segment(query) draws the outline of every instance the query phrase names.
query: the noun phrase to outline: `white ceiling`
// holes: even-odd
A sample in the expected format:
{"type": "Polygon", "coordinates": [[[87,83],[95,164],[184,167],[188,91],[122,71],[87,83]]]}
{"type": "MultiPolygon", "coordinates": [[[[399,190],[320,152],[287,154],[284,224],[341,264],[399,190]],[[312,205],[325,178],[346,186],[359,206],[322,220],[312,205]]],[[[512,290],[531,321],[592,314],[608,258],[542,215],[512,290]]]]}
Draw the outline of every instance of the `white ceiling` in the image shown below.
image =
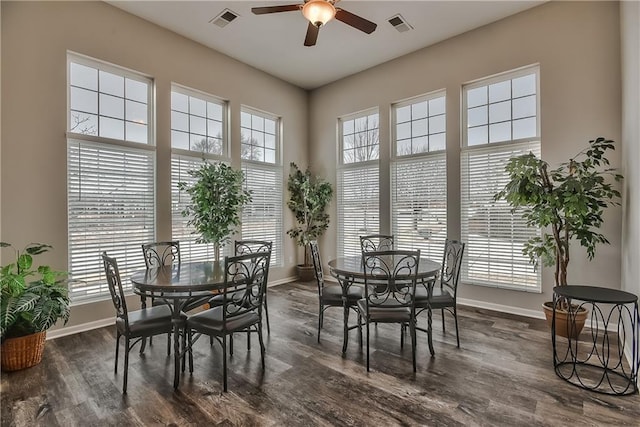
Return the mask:
{"type": "Polygon", "coordinates": [[[308,23],[299,11],[259,15],[251,13],[251,7],[302,3],[304,0],[224,1],[153,1],[107,1],[112,5],[152,22],[305,89],[313,89],[438,42],[538,5],[544,1],[380,1],[342,0],[337,6],[379,24],[377,30],[368,35],[334,19],[321,28],[316,46],[304,48],[303,43],[308,23]],[[240,16],[222,29],[208,22],[226,8],[240,16]],[[400,34],[387,20],[400,13],[414,29],[400,34]]]}

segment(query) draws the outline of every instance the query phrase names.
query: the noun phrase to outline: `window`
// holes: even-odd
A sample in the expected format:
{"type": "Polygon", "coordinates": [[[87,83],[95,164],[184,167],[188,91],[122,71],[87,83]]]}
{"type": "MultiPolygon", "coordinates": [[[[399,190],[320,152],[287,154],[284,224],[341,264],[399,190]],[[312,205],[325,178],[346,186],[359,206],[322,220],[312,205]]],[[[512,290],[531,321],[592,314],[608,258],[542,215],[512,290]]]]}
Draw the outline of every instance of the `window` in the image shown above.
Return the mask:
{"type": "Polygon", "coordinates": [[[338,169],[337,186],[338,242],[338,256],[361,255],[359,236],[379,232],[379,167],[378,163],[379,153],[379,112],[370,111],[346,117],[339,120],[341,164],[338,169]]]}
{"type": "Polygon", "coordinates": [[[198,93],[173,84],[171,96],[171,142],[172,148],[188,150],[192,152],[213,154],[220,156],[226,154],[225,146],[226,124],[224,119],[226,115],[225,103],[209,95],[198,93]]]}
{"type": "Polygon", "coordinates": [[[464,282],[514,289],[537,291],[541,290],[541,276],[529,262],[529,258],[522,254],[523,243],[538,234],[539,230],[528,227],[519,214],[512,214],[510,206],[504,201],[494,202],[493,195],[502,189],[508,180],[504,167],[509,158],[530,152],[540,156],[538,79],[539,73],[538,66],[524,69],[465,86],[463,90],[464,120],[464,141],[461,159],[461,229],[462,239],[467,242],[462,269],[462,278],[464,282]]]}
{"type": "Polygon", "coordinates": [[[395,146],[395,157],[391,167],[392,215],[392,226],[396,247],[407,249],[420,249],[423,255],[429,258],[438,260],[442,258],[445,240],[447,236],[447,207],[445,112],[445,96],[442,91],[428,96],[413,99],[393,106],[393,127],[395,146]]]}
{"type": "MultiPolygon", "coordinates": [[[[121,276],[126,277],[135,270],[145,266],[140,247],[142,243],[155,240],[155,187],[154,183],[155,157],[152,135],[152,81],[141,75],[77,55],[68,54],[68,130],[67,167],[69,272],[78,280],[69,291],[73,302],[104,298],[109,295],[100,255],[103,250],[118,259],[121,276]]],[[[127,281],[122,281],[125,286],[130,286],[127,281]]]]}
{"type": "Polygon", "coordinates": [[[242,239],[266,240],[273,242],[271,261],[271,265],[279,266],[283,265],[282,243],[283,239],[283,171],[279,153],[279,137],[280,119],[272,115],[247,108],[243,108],[241,112],[241,147],[242,169],[244,173],[246,189],[252,192],[252,202],[243,208],[242,219],[242,239]]]}
{"type": "MultiPolygon", "coordinates": [[[[190,202],[190,196],[185,192],[178,189],[178,182],[194,182],[188,171],[199,168],[205,157],[211,161],[228,161],[227,126],[227,103],[214,96],[173,84],[171,94],[171,141],[172,151],[171,174],[172,226],[172,239],[180,241],[181,260],[186,261],[198,261],[211,260],[215,258],[214,246],[210,244],[199,244],[195,242],[198,237],[193,227],[187,225],[189,218],[182,216],[182,212],[190,202]]],[[[221,250],[221,256],[231,254],[228,247],[221,250]]]]}

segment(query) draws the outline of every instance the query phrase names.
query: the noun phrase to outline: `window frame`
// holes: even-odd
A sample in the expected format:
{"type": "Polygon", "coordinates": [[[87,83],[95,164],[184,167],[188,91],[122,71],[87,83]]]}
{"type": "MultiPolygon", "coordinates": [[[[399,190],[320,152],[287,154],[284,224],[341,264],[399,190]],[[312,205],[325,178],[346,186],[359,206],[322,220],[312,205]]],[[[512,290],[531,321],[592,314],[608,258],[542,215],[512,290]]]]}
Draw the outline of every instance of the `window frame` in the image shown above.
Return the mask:
{"type": "MultiPolygon", "coordinates": [[[[183,224],[185,229],[190,229],[185,224],[190,220],[182,216],[181,212],[185,208],[180,198],[189,196],[177,188],[178,182],[185,182],[181,179],[174,181],[174,169],[184,163],[193,163],[185,171],[202,164],[205,159],[209,162],[231,164],[230,151],[229,126],[230,119],[229,114],[229,101],[217,96],[172,82],[170,96],[174,92],[191,97],[197,98],[206,102],[213,102],[222,106],[222,125],[223,131],[222,142],[223,154],[217,154],[179,148],[173,146],[173,125],[170,121],[171,171],[171,227],[172,239],[181,241],[182,261],[200,261],[214,259],[214,248],[212,244],[195,244],[196,234],[188,233],[189,238],[185,240],[185,234],[176,234],[176,225],[183,224]],[[179,199],[173,198],[176,193],[179,199]]],[[[220,250],[220,256],[232,255],[229,244],[220,250]]],[[[190,176],[185,181],[191,181],[190,176]]]]}
{"type": "MultiPolygon", "coordinates": [[[[446,133],[447,115],[446,106],[447,104],[446,89],[442,89],[405,99],[391,104],[391,133],[392,143],[391,162],[401,159],[406,159],[412,157],[418,157],[433,153],[446,152],[446,133]],[[426,136],[428,137],[432,135],[429,131],[428,119],[437,116],[444,116],[444,131],[435,134],[444,134],[445,140],[445,148],[437,150],[430,150],[402,155],[398,155],[398,149],[397,145],[398,141],[397,126],[398,125],[397,110],[404,107],[413,105],[419,102],[428,102],[440,98],[444,98],[444,113],[435,115],[429,115],[427,110],[426,120],[427,118],[427,131],[426,136]]],[[[407,123],[413,123],[413,119],[407,123]]],[[[431,147],[428,141],[427,146],[431,147]]]]}
{"type": "MultiPolygon", "coordinates": [[[[392,135],[390,166],[390,178],[391,204],[390,208],[392,233],[396,236],[396,246],[405,248],[421,249],[424,255],[434,259],[440,260],[443,255],[448,223],[447,200],[448,189],[447,174],[447,109],[447,98],[446,89],[442,89],[419,95],[396,102],[391,105],[391,137],[392,135]],[[418,167],[420,161],[436,162],[441,160],[444,162],[444,176],[441,177],[445,187],[444,194],[444,222],[439,224],[439,233],[444,232],[444,238],[435,240],[423,246],[411,236],[409,241],[405,240],[404,235],[398,232],[400,222],[395,210],[399,204],[397,196],[397,171],[399,166],[406,165],[418,167]],[[443,98],[444,106],[444,112],[436,116],[444,116],[444,131],[439,133],[443,133],[445,145],[443,149],[431,150],[428,139],[427,144],[428,151],[399,155],[398,151],[397,126],[397,109],[423,102],[439,99],[443,98]]],[[[426,137],[430,136],[428,121],[430,117],[427,105],[427,130],[426,137]]],[[[431,239],[433,235],[428,235],[425,240],[431,239]]],[[[409,123],[415,121],[411,119],[409,123]]]]}
{"type": "MultiPolygon", "coordinates": [[[[132,155],[148,159],[143,163],[151,166],[147,168],[152,175],[147,180],[152,183],[152,188],[145,199],[151,200],[151,205],[144,205],[146,210],[151,212],[151,225],[145,225],[142,229],[151,228],[150,236],[155,240],[157,221],[156,175],[155,102],[154,98],[155,82],[151,76],[70,51],[66,53],[66,139],[67,163],[66,168],[67,182],[66,186],[67,196],[67,255],[68,271],[73,275],[72,261],[83,252],[84,246],[73,245],[70,232],[77,227],[71,225],[71,204],[77,202],[69,197],[76,193],[69,188],[75,182],[81,183],[84,179],[74,176],[69,168],[76,165],[70,159],[72,155],[72,148],[77,147],[78,154],[77,163],[78,167],[82,167],[82,151],[102,150],[106,153],[114,151],[123,156],[132,155]],[[71,91],[73,86],[71,80],[71,68],[73,63],[96,69],[98,73],[102,71],[147,84],[147,142],[126,141],[126,130],[122,139],[100,136],[99,127],[95,135],[72,131],[71,126],[71,91]]],[[[98,252],[95,256],[97,273],[91,275],[92,279],[90,285],[83,281],[83,277],[76,277],[75,285],[70,286],[69,292],[72,306],[81,305],[110,299],[111,297],[107,287],[98,252]]],[[[102,240],[87,247],[96,247],[99,252],[106,247],[110,248],[111,254],[119,257],[122,274],[126,275],[139,268],[144,268],[144,260],[140,253],[139,261],[132,255],[119,256],[117,252],[132,253],[136,251],[138,243],[113,247],[108,240],[102,240]]],[[[99,124],[100,113],[99,98],[100,90],[99,85],[96,91],[98,98],[98,111],[96,115],[99,124]]],[[[127,294],[132,293],[131,285],[122,282],[127,294]]],[[[90,262],[92,258],[86,255],[82,257],[90,262]]],[[[125,108],[123,122],[127,122],[125,108]]],[[[107,154],[106,159],[114,158],[107,154]]],[[[89,190],[80,191],[79,195],[89,190]]],[[[93,167],[97,174],[98,168],[93,167]]],[[[81,267],[77,265],[76,272],[81,267]]],[[[127,98],[123,96],[125,103],[127,98]]],[[[82,271],[86,273],[86,267],[82,271]]]]}
{"type": "MultiPolygon", "coordinates": [[[[539,64],[533,64],[513,70],[504,72],[488,77],[476,80],[467,84],[462,85],[461,92],[462,103],[461,126],[462,130],[460,163],[460,211],[461,237],[465,228],[464,223],[469,220],[461,217],[465,210],[463,197],[464,182],[463,184],[464,167],[462,163],[468,156],[474,153],[495,153],[502,149],[506,151],[511,147],[518,147],[522,145],[537,145],[534,150],[541,151],[541,145],[540,70],[539,64]],[[468,144],[468,91],[478,88],[523,77],[531,74],[535,75],[536,84],[535,88],[536,104],[536,136],[494,142],[490,142],[489,132],[487,136],[487,143],[471,145],[468,144]]],[[[466,267],[471,254],[466,254],[463,263],[460,281],[465,284],[503,289],[536,293],[542,293],[542,272],[540,268],[535,269],[530,263],[536,282],[535,286],[512,284],[508,284],[479,280],[467,277],[468,271],[466,267]]],[[[467,253],[471,250],[470,242],[467,242],[467,253]]],[[[513,123],[513,112],[511,111],[510,123],[513,123]]],[[[510,96],[509,101],[513,102],[514,96],[510,96]]],[[[527,256],[522,255],[523,259],[529,260],[527,256]]],[[[490,105],[488,98],[486,106],[490,105]]],[[[541,230],[537,231],[541,236],[541,230]]],[[[513,131],[513,124],[510,129],[513,131]]],[[[491,123],[487,122],[487,127],[491,123]]]]}
{"type": "MultiPolygon", "coordinates": [[[[172,98],[174,92],[179,94],[220,105],[222,109],[222,116],[221,120],[222,126],[222,153],[218,154],[199,151],[188,149],[178,148],[173,146],[173,131],[172,114],[170,117],[170,142],[172,155],[175,154],[182,156],[205,158],[217,161],[230,161],[230,151],[231,147],[229,135],[229,125],[230,121],[229,112],[229,101],[223,98],[173,82],[171,85],[170,95],[172,98]]],[[[173,113],[174,109],[170,106],[170,112],[173,113]]],[[[189,119],[191,114],[187,113],[189,119]]],[[[188,132],[189,137],[192,132],[188,132]]]]}
{"type": "MultiPolygon", "coordinates": [[[[476,80],[462,85],[461,96],[461,106],[462,110],[461,119],[461,145],[462,149],[473,149],[473,147],[485,147],[488,145],[496,146],[496,144],[509,144],[528,141],[537,141],[541,140],[540,109],[540,68],[539,64],[533,64],[513,70],[504,72],[488,77],[476,80]],[[487,144],[468,145],[468,100],[466,94],[468,91],[482,87],[526,76],[532,74],[536,74],[536,136],[496,142],[489,142],[489,135],[487,144]]],[[[508,99],[513,101],[513,96],[508,99]]],[[[513,123],[513,118],[509,121],[513,123]]],[[[487,106],[490,105],[488,100],[487,106]]]]}
{"type": "MultiPolygon", "coordinates": [[[[273,171],[275,178],[275,185],[279,187],[279,203],[275,203],[279,216],[274,232],[275,239],[272,243],[271,267],[284,267],[284,224],[285,188],[282,143],[283,145],[283,128],[282,117],[275,114],[245,105],[241,105],[240,112],[241,116],[244,113],[274,121],[274,136],[275,140],[274,163],[263,160],[248,159],[242,158],[242,135],[241,137],[241,154],[240,158],[241,168],[243,172],[245,189],[250,190],[247,169],[253,168],[257,171],[273,171]]],[[[245,224],[244,211],[243,208],[242,219],[242,223],[239,230],[243,240],[251,239],[260,240],[265,240],[269,237],[250,235],[244,229],[245,224]]],[[[253,123],[251,128],[243,127],[241,123],[240,130],[240,136],[244,129],[249,129],[253,132],[253,123]]],[[[254,199],[249,205],[257,201],[254,199]]],[[[263,153],[263,159],[267,159],[263,153]]]]}
{"type": "MultiPolygon", "coordinates": [[[[336,170],[336,192],[337,218],[336,222],[337,226],[337,237],[336,248],[338,256],[347,256],[351,253],[345,253],[343,230],[344,219],[341,211],[343,196],[343,190],[344,174],[350,171],[362,170],[367,174],[369,169],[377,169],[377,198],[373,204],[377,207],[375,220],[377,224],[376,230],[368,229],[360,235],[379,233],[380,229],[380,135],[380,115],[378,107],[373,107],[357,112],[348,114],[337,118],[337,133],[338,137],[337,152],[338,164],[336,170]],[[378,151],[377,158],[362,161],[344,162],[344,122],[370,116],[376,114],[378,122],[376,127],[377,131],[377,146],[378,151]]],[[[353,247],[358,249],[354,253],[360,253],[360,243],[358,239],[357,242],[353,242],[353,247]]],[[[355,133],[355,121],[354,123],[354,135],[355,133]]],[[[370,130],[367,126],[366,132],[370,130]]]]}
{"type": "MultiPolygon", "coordinates": [[[[155,106],[155,83],[152,76],[113,64],[68,50],[66,57],[67,84],[66,91],[67,98],[66,119],[66,131],[67,137],[80,140],[85,140],[89,139],[93,141],[109,143],[131,147],[138,147],[145,146],[154,147],[148,149],[155,149],[156,141],[155,106]],[[71,63],[76,63],[88,67],[119,75],[126,78],[147,84],[147,142],[144,143],[121,139],[100,136],[99,132],[95,135],[74,132],[70,129],[71,113],[71,63]]],[[[99,123],[100,115],[98,111],[96,115],[99,123]]],[[[98,88],[96,92],[99,96],[100,92],[98,88]]],[[[122,120],[126,123],[126,118],[122,120]]]]}

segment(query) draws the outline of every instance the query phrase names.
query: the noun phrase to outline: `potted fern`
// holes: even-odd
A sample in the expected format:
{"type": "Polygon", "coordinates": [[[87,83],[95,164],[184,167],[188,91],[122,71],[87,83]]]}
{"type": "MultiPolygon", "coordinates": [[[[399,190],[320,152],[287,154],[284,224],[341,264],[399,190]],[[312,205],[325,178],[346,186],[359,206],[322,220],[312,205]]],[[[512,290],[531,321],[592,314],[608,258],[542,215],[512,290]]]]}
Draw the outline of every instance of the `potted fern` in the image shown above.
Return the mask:
{"type": "Polygon", "coordinates": [[[290,165],[291,169],[288,179],[288,189],[290,196],[287,205],[294,215],[297,222],[296,226],[288,230],[287,234],[294,239],[297,245],[304,247],[304,263],[297,266],[300,281],[308,281],[313,279],[314,275],[309,248],[309,242],[318,238],[325,232],[330,223],[329,214],[325,212],[332,198],[333,192],[331,184],[320,178],[312,176],[309,170],[302,172],[293,161],[290,165]]]}
{"type": "Polygon", "coordinates": [[[216,260],[220,259],[220,248],[229,243],[231,235],[241,223],[241,214],[243,207],[251,201],[251,195],[249,191],[243,189],[244,175],[241,170],[235,170],[231,167],[223,163],[211,163],[205,160],[198,169],[188,171],[189,175],[195,179],[192,183],[184,182],[178,183],[178,188],[191,196],[191,203],[183,210],[182,215],[189,218],[188,225],[193,226],[195,231],[200,237],[196,239],[196,243],[213,243],[216,260]]]}
{"type": "MultiPolygon", "coordinates": [[[[606,156],[608,150],[615,150],[614,141],[600,137],[590,141],[588,147],[555,169],[550,169],[549,164],[531,153],[510,159],[505,168],[510,180],[502,190],[494,196],[496,200],[504,199],[511,205],[512,211],[520,212],[529,226],[542,229],[542,234],[527,241],[523,248],[523,252],[537,268],[541,260],[544,266],[555,266],[554,277],[556,286],[568,285],[567,270],[570,260],[570,248],[572,242],[578,242],[586,249],[588,260],[594,259],[597,244],[609,244],[608,240],[599,230],[604,220],[603,214],[606,207],[619,205],[620,194],[611,181],[621,181],[622,176],[609,167],[610,163],[606,156]]],[[[551,322],[553,302],[545,302],[543,306],[548,321],[551,322]]],[[[566,301],[561,301],[561,307],[564,312],[571,309],[566,301]]],[[[581,330],[586,314],[586,310],[577,317],[582,317],[582,325],[576,324],[581,330]]],[[[557,324],[566,325],[560,318],[557,324]]]]}
{"type": "MultiPolygon", "coordinates": [[[[41,362],[47,330],[62,318],[66,324],[70,315],[70,302],[64,273],[55,271],[46,265],[34,266],[32,258],[51,249],[50,245],[32,242],[21,251],[14,249],[15,261],[0,268],[1,303],[0,308],[0,323],[2,346],[2,370],[9,371],[28,368],[41,362]]],[[[8,248],[13,246],[4,242],[0,242],[0,248],[8,248]]]]}

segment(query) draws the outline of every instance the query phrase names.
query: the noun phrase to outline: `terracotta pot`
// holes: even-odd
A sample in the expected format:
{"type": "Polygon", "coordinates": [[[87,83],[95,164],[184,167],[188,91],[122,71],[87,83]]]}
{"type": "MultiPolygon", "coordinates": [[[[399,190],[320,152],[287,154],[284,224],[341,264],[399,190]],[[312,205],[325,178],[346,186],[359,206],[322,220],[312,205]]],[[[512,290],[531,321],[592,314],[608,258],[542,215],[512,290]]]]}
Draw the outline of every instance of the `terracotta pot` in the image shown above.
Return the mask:
{"type": "Polygon", "coordinates": [[[297,271],[298,277],[300,281],[305,282],[311,281],[315,279],[315,273],[314,268],[311,264],[311,266],[301,265],[297,265],[297,271]]]}
{"type": "MultiPolygon", "coordinates": [[[[580,307],[577,313],[573,312],[570,315],[568,311],[556,308],[556,335],[569,338],[569,332],[572,332],[570,339],[577,339],[583,328],[589,311],[583,307],[580,307]],[[571,320],[575,320],[575,326],[571,325],[571,320]]],[[[553,311],[553,302],[543,302],[543,308],[549,329],[552,327],[553,311]]],[[[575,305],[571,305],[571,310],[574,311],[579,307],[575,305]]]]}
{"type": "Polygon", "coordinates": [[[2,343],[1,350],[1,367],[3,371],[14,371],[28,368],[36,365],[41,362],[43,353],[46,336],[46,331],[45,331],[21,337],[13,338],[8,338],[2,343]]]}

